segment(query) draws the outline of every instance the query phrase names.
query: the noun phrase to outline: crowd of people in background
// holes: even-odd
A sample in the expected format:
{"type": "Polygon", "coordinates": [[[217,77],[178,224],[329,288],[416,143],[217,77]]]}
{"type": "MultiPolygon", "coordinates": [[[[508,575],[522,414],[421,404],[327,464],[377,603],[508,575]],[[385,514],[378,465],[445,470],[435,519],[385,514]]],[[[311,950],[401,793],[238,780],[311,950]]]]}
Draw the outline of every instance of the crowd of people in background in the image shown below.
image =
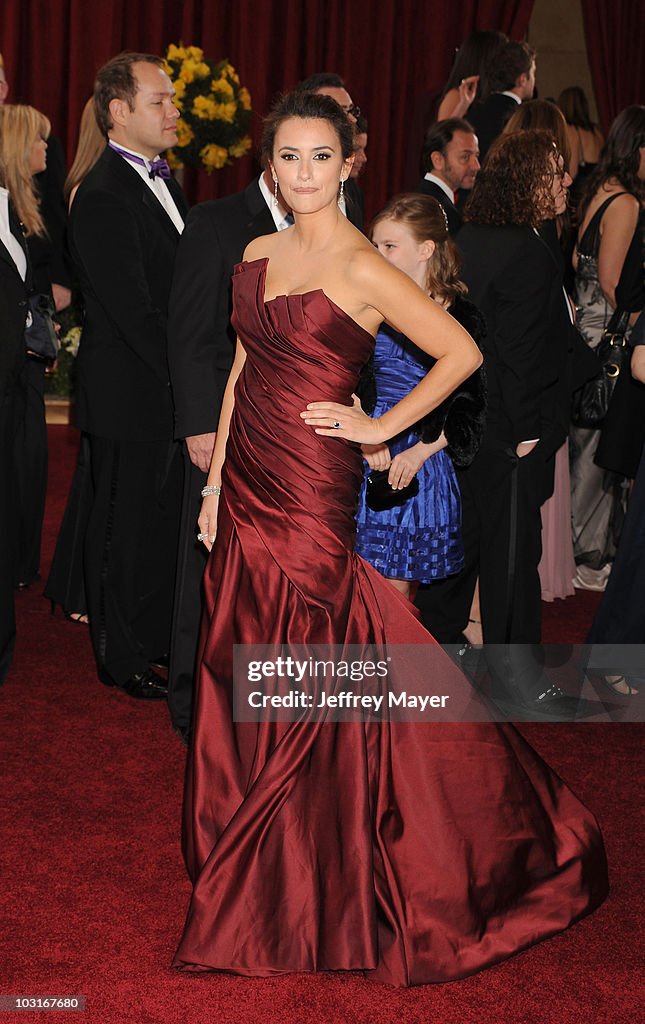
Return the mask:
{"type": "MultiPolygon", "coordinates": [[[[355,227],[368,230],[375,247],[466,327],[484,354],[484,365],[440,411],[386,445],[365,448],[365,482],[359,505],[357,551],[420,607],[429,630],[443,643],[540,644],[540,601],[571,596],[575,588],[606,589],[629,505],[630,481],[639,474],[634,504],[642,493],[643,396],[639,349],[620,377],[621,397],[596,427],[571,422],[572,397],[603,371],[595,354],[610,323],[626,342],[643,305],[643,200],[645,192],[645,107],[633,106],[619,114],[604,141],[580,87],[566,88],[556,100],[535,98],[537,54],[498,32],[477,32],[462,45],[420,151],[422,177],[413,191],[394,197],[367,227],[360,176],[368,174],[368,122],[338,73],[315,73],[296,89],[329,97],[341,106],[354,134],[354,162],[338,205],[355,227]]],[[[57,311],[70,304],[72,283],[86,309],[77,365],[76,405],[81,437],[77,467],[45,593],[72,621],[89,626],[100,680],[138,699],[169,699],[174,728],[185,739],[189,735],[206,554],[196,527],[235,344],[230,320],[232,275],[248,244],[256,237],[289,228],[294,219],[267,162],[243,191],[190,209],[161,157],[176,141],[173,89],[158,57],[126,53],[102,67],[81,119],[76,157],[65,182],[61,150],[43,113],[7,102],[8,89],[0,59],[0,291],[4,340],[0,354],[0,569],[0,677],[8,671],[14,635],[14,590],[37,582],[48,464],[43,392],[49,360],[28,348],[35,296],[49,294],[57,311]]],[[[429,362],[395,327],[383,326],[358,392],[365,410],[379,415],[414,386],[429,362]]],[[[604,642],[625,642],[619,617],[609,617],[603,602],[604,642]]],[[[602,679],[617,695],[634,695],[633,681],[603,670],[602,679]]],[[[643,578],[639,566],[623,571],[621,593],[643,578]]],[[[531,694],[518,683],[511,703],[531,703],[531,694]]],[[[643,331],[635,330],[632,345],[644,345],[643,331]]]]}

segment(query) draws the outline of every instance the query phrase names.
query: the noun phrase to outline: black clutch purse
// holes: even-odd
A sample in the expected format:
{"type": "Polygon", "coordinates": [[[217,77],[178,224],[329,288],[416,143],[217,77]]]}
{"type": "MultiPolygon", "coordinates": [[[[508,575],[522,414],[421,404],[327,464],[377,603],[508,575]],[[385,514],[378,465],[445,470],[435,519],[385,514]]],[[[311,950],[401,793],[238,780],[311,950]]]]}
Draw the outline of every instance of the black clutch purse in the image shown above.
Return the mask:
{"type": "Polygon", "coordinates": [[[25,342],[28,351],[51,364],[56,361],[60,345],[54,323],[55,306],[50,295],[43,293],[33,294],[29,297],[30,319],[25,330],[25,342]]]}
{"type": "Polygon", "coordinates": [[[366,504],[372,511],[381,512],[405,504],[408,500],[417,495],[419,491],[419,483],[416,475],[405,488],[399,489],[392,488],[388,480],[389,470],[372,471],[368,476],[366,483],[366,504]]]}

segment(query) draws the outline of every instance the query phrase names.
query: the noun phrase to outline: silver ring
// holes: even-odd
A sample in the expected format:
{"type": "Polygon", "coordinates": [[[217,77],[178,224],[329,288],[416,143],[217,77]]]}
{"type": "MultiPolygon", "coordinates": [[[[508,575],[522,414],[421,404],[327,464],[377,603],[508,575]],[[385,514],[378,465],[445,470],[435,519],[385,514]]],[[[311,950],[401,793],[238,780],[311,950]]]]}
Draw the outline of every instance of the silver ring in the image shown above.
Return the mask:
{"type": "Polygon", "coordinates": [[[203,542],[207,539],[207,535],[200,533],[197,534],[197,539],[199,542],[203,542]]]}
{"type": "Polygon", "coordinates": [[[333,422],[332,427],[334,429],[340,429],[341,427],[341,423],[337,420],[333,422]]]}

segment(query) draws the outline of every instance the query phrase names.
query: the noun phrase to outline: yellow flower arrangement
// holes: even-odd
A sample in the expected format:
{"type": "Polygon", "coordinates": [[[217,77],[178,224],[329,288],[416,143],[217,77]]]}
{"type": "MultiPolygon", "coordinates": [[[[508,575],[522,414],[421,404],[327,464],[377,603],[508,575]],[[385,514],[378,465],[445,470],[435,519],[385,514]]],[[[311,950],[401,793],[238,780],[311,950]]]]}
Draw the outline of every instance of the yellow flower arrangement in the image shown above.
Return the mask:
{"type": "Polygon", "coordinates": [[[200,150],[200,156],[204,165],[208,169],[220,169],[228,162],[229,154],[226,148],[213,144],[209,144],[200,150]]]}
{"type": "Polygon", "coordinates": [[[188,146],[190,142],[194,139],[194,133],[191,127],[180,117],[177,121],[176,127],[178,138],[177,146],[181,148],[188,146]]]}
{"type": "Polygon", "coordinates": [[[252,144],[251,136],[246,136],[228,149],[229,155],[235,158],[240,158],[250,151],[252,144]]]}
{"type": "Polygon", "coordinates": [[[189,165],[204,168],[209,173],[226,165],[248,153],[252,145],[249,133],[252,114],[251,99],[248,89],[240,84],[239,75],[227,59],[217,62],[208,59],[200,47],[171,44],[167,49],[164,66],[175,88],[175,103],[182,115],[177,121],[178,141],[176,147],[168,153],[168,160],[173,168],[189,165]]]}

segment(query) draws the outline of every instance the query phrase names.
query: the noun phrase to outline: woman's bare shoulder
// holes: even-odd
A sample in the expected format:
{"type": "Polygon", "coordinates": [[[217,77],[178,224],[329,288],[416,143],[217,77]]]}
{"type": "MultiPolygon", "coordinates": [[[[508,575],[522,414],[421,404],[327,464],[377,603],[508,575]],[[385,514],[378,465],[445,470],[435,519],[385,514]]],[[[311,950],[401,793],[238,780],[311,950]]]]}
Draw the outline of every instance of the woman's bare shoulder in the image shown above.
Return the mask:
{"type": "Polygon", "coordinates": [[[637,198],[633,194],[626,192],[622,194],[614,192],[617,197],[613,201],[607,208],[602,219],[608,224],[635,224],[638,218],[640,210],[640,204],[637,198]]]}
{"type": "Polygon", "coordinates": [[[277,233],[260,236],[252,240],[246,247],[243,254],[243,261],[251,261],[265,257],[270,258],[275,249],[275,240],[277,233]]]}

